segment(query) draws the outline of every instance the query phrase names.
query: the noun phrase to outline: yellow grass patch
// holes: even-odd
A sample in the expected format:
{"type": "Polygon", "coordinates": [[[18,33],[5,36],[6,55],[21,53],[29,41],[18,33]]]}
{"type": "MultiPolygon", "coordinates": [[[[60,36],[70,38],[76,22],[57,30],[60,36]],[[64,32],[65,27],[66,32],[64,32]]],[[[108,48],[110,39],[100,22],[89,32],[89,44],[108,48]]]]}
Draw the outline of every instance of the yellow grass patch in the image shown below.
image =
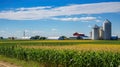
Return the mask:
{"type": "Polygon", "coordinates": [[[120,51],[120,45],[111,45],[113,44],[109,45],[105,45],[97,44],[98,45],[92,44],[81,44],[79,45],[69,45],[65,46],[67,45],[63,46],[21,46],[24,48],[29,48],[40,49],[38,48],[47,49],[52,49],[59,50],[63,49],[76,50],[83,50],[87,51],[91,50],[96,51],[102,51],[100,50],[105,51],[118,51],[116,52],[120,51]]]}

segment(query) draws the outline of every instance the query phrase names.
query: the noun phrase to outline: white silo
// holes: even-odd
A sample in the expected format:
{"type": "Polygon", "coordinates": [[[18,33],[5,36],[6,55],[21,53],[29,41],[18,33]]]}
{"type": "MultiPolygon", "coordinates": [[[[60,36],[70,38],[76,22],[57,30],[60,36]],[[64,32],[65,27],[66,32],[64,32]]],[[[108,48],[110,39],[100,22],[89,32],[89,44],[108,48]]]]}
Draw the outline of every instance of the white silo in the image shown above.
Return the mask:
{"type": "Polygon", "coordinates": [[[99,27],[96,25],[95,25],[92,30],[92,40],[99,40],[99,27]]]}
{"type": "Polygon", "coordinates": [[[100,27],[99,30],[99,39],[103,40],[104,36],[104,34],[103,27],[100,27]]]}
{"type": "Polygon", "coordinates": [[[104,40],[110,40],[111,38],[111,22],[110,21],[106,19],[103,24],[104,37],[104,40]]]}
{"type": "Polygon", "coordinates": [[[90,37],[92,40],[92,31],[90,31],[90,37]]]}

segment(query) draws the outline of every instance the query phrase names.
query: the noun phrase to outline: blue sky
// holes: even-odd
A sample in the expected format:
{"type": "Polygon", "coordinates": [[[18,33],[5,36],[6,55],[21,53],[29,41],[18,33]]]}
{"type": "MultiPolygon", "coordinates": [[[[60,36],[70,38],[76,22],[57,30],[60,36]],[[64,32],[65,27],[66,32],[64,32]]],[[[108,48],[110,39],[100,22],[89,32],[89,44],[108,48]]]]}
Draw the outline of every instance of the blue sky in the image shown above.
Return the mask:
{"type": "Polygon", "coordinates": [[[120,0],[0,0],[0,36],[7,37],[13,36],[17,37],[21,37],[23,36],[23,32],[26,31],[26,36],[33,36],[37,35],[44,36],[62,36],[60,35],[71,36],[75,32],[83,33],[89,36],[89,32],[91,31],[91,27],[95,24],[102,26],[103,23],[106,18],[112,22],[112,35],[118,35],[120,38],[120,0]]]}

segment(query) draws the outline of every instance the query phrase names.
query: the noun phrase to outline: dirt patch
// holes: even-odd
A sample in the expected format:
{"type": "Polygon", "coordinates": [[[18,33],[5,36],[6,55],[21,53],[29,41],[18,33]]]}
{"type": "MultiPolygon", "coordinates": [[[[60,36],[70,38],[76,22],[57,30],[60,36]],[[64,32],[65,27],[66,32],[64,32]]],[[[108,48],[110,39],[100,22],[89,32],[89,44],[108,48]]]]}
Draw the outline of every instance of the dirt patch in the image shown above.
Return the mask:
{"type": "Polygon", "coordinates": [[[12,63],[7,62],[3,61],[0,61],[0,67],[20,67],[22,66],[18,66],[12,63]]]}

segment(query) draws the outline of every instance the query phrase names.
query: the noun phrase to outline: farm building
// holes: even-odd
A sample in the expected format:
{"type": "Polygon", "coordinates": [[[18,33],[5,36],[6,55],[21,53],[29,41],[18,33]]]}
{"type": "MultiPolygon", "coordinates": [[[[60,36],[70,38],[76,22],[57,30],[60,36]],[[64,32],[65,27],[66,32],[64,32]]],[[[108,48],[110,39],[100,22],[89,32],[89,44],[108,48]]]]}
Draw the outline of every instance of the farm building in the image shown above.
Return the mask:
{"type": "Polygon", "coordinates": [[[110,21],[106,19],[104,22],[102,27],[100,27],[96,25],[92,28],[92,33],[91,31],[90,35],[93,35],[91,36],[92,40],[98,40],[102,39],[105,40],[110,40],[111,38],[111,27],[112,25],[110,21]]]}

